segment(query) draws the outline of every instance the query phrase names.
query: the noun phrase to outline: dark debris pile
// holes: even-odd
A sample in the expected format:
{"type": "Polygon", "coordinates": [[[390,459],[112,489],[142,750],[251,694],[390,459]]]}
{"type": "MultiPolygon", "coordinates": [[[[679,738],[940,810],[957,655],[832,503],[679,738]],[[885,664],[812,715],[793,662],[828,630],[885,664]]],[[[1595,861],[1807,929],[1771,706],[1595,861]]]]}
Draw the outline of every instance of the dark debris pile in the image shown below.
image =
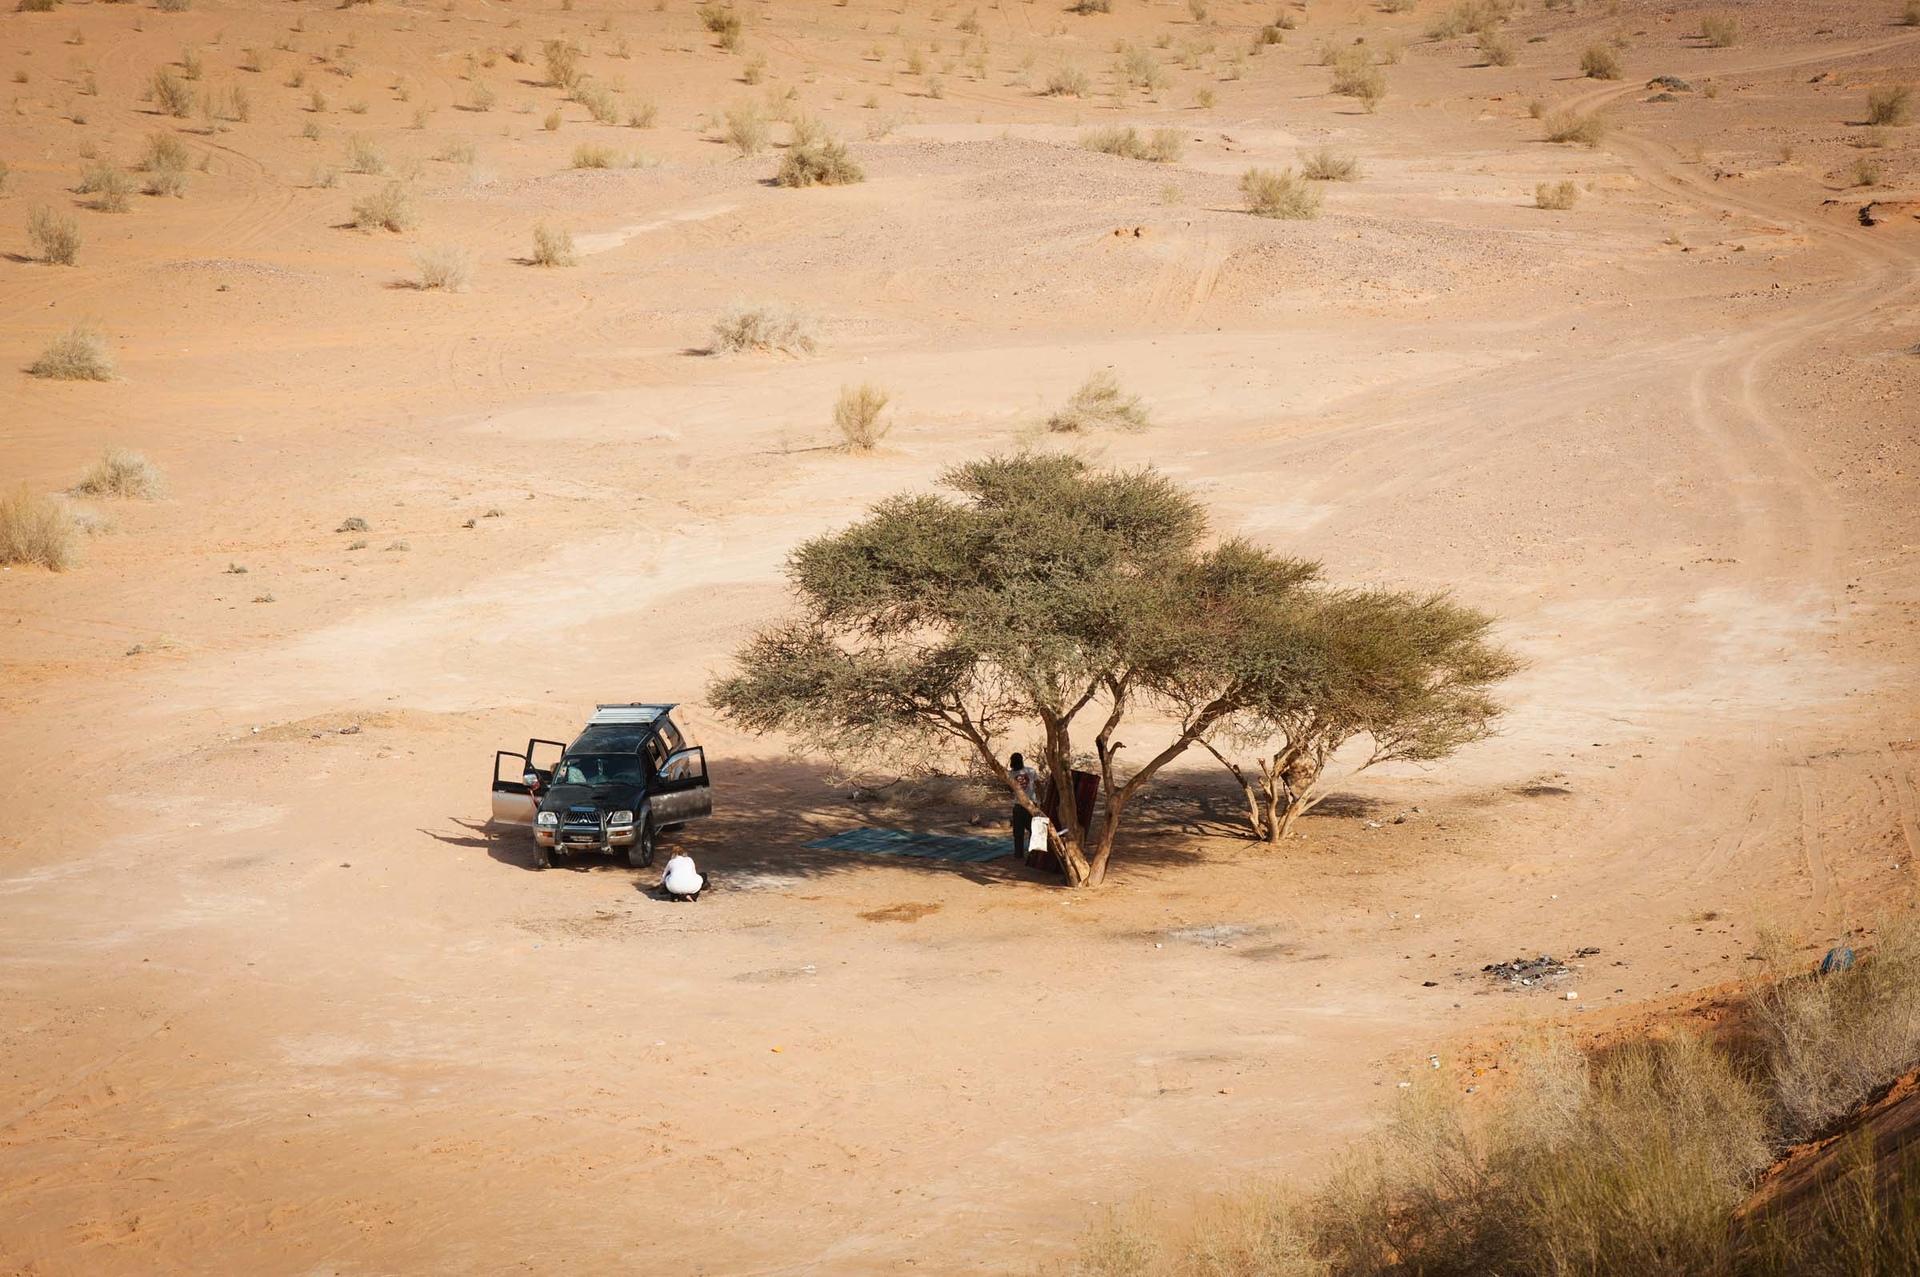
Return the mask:
{"type": "Polygon", "coordinates": [[[1481,971],[1492,983],[1512,989],[1539,987],[1552,984],[1573,974],[1577,967],[1569,964],[1578,960],[1597,955],[1600,949],[1587,947],[1575,951],[1570,959],[1564,961],[1549,955],[1534,957],[1517,957],[1511,960],[1484,966],[1481,971]]]}

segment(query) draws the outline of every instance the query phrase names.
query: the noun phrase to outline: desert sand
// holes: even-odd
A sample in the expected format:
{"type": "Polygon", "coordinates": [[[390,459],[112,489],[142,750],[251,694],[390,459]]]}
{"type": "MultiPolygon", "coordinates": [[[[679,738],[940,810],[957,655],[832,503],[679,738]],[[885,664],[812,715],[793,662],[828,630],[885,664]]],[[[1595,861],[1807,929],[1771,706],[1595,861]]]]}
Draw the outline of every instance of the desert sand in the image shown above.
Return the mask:
{"type": "Polygon", "coordinates": [[[1650,1016],[1742,977],[1759,927],[1784,927],[1812,952],[1913,901],[1920,822],[1920,211],[1915,126],[1864,129],[1867,90],[1920,78],[1920,35],[1891,2],[1523,6],[1507,25],[1514,62],[1487,66],[1471,38],[1427,40],[1436,0],[1402,13],[1316,0],[1279,44],[1245,55],[1273,5],[1116,0],[1107,15],[1042,3],[744,3],[741,49],[721,50],[687,1],[328,6],[196,0],[184,11],[82,2],[0,17],[10,110],[0,131],[0,477],[60,493],[108,446],[142,451],[167,477],[158,501],[72,500],[99,523],[72,569],[0,572],[0,1271],[24,1273],[1017,1272],[1057,1255],[1107,1205],[1320,1172],[1405,1077],[1550,1022],[1584,1033],[1650,1016]],[[1106,463],[1158,465],[1202,494],[1218,530],[1321,559],[1340,580],[1454,590],[1527,658],[1500,735],[1437,767],[1369,773],[1274,850],[1242,838],[1227,777],[1198,752],[1171,773],[1098,890],[1070,892],[1027,868],[828,855],[801,844],[860,823],[961,830],[1000,813],[954,785],[857,791],[822,763],[728,728],[700,700],[736,644],[787,605],[779,568],[794,545],[965,459],[1039,443],[1044,413],[1103,368],[1147,404],[1151,428],[1070,441],[1106,463]],[[597,700],[678,700],[715,773],[716,818],[680,838],[721,884],[696,906],[657,901],[649,875],[605,862],[535,873],[526,831],[487,824],[492,751],[576,731],[597,700]],[[866,182],[797,190],[770,185],[789,127],[749,158],[719,138],[728,106],[788,101],[849,142],[866,182]],[[1328,144],[1360,160],[1314,221],[1249,217],[1237,179],[1328,144]],[[176,134],[192,159],[186,191],[99,213],[73,188],[90,154],[131,165],[152,133],[176,134]],[[734,303],[797,308],[819,338],[813,353],[707,354],[713,320],[734,303]],[[119,365],[111,382],[49,382],[24,371],[50,339],[93,323],[119,365]],[[1590,947],[1573,1001],[1488,985],[1484,963],[1590,947]],[[201,93],[247,92],[247,120],[161,115],[142,91],[191,51],[201,93]],[[861,381],[892,393],[895,430],[871,456],[835,448],[834,396],[861,381]],[[538,49],[568,39],[622,106],[606,125],[545,81],[538,49]],[[1331,93],[1317,49],[1364,39],[1388,60],[1379,109],[1331,93]],[[1163,165],[1085,150],[1085,130],[1177,128],[1184,154],[1163,165]],[[84,239],[74,267],[35,261],[24,228],[36,204],[72,214],[84,239]],[[354,202],[401,180],[419,221],[401,234],[347,227],[354,202]],[[467,292],[417,289],[413,253],[451,244],[472,255],[467,292]],[[1611,119],[1597,147],[1547,143],[1533,100],[1611,119]],[[1167,83],[1115,96],[1116,44],[1149,49],[1167,83]],[[536,222],[573,234],[577,265],[528,265],[536,222]],[[1622,79],[1582,78],[1581,51],[1617,38],[1622,79]],[[1741,34],[1728,48],[1698,39],[1701,15],[1735,11],[1741,34]],[[1063,65],[1090,75],[1088,98],[1039,92],[1063,65]],[[347,172],[353,138],[381,151],[387,174],[347,172]],[[1577,185],[1571,210],[1535,208],[1537,184],[1577,185]],[[611,168],[570,168],[581,144],[608,148],[611,168]]]}

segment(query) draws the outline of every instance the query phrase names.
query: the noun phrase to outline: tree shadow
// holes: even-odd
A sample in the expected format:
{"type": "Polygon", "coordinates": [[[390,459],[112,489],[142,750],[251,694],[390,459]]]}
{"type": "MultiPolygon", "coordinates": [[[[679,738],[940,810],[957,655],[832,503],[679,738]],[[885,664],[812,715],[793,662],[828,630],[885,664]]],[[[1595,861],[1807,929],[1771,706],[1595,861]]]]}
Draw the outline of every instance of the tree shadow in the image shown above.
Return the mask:
{"type": "MultiPolygon", "coordinates": [[[[667,858],[683,850],[715,878],[713,891],[770,890],[884,869],[963,880],[980,885],[1065,886],[1059,873],[1030,867],[1012,855],[1009,804],[992,789],[968,777],[945,776],[898,782],[878,791],[846,784],[824,764],[800,759],[761,759],[733,762],[722,759],[715,768],[713,816],[661,832],[654,866],[633,869],[619,856],[565,856],[554,865],[560,871],[625,873],[636,877],[636,890],[655,893],[667,858]],[[875,827],[1005,841],[1007,856],[983,862],[826,850],[807,845],[838,832],[875,827]]],[[[1183,781],[1157,786],[1129,811],[1113,860],[1115,871],[1167,869],[1202,864],[1207,853],[1191,845],[1194,838],[1244,838],[1244,824],[1234,831],[1223,796],[1238,804],[1238,791],[1183,781]]],[[[450,829],[423,828],[422,832],[448,846],[481,851],[498,864],[530,872],[536,868],[533,839],[527,826],[449,815],[450,829]]]]}

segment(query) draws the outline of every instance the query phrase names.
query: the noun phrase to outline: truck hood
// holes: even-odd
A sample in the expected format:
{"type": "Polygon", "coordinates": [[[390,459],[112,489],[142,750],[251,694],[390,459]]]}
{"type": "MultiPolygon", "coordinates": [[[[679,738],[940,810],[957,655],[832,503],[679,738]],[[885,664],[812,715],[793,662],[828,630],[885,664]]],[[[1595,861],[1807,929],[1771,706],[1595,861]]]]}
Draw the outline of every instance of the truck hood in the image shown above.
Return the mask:
{"type": "Polygon", "coordinates": [[[602,811],[629,810],[637,809],[644,797],[644,788],[627,784],[593,785],[560,785],[552,787],[542,797],[539,810],[554,812],[563,815],[573,806],[593,806],[602,811]]]}

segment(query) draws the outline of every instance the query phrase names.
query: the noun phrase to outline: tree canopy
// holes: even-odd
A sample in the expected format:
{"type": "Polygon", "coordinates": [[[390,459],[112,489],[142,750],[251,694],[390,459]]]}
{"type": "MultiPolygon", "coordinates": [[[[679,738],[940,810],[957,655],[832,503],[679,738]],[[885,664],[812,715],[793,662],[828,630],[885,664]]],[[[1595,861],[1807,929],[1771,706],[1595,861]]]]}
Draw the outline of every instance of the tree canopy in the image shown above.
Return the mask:
{"type": "Polygon", "coordinates": [[[1395,758],[1434,758],[1481,731],[1498,710],[1483,688],[1510,670],[1512,660],[1485,642],[1488,618],[1444,599],[1328,589],[1318,565],[1235,539],[1209,544],[1205,514],[1190,494],[1153,470],[1097,470],[1076,456],[1025,454],[968,462],[943,475],[945,493],[891,497],[853,526],[803,543],[787,564],[799,613],[752,636],[710,696],[720,711],[751,730],[782,732],[843,759],[897,758],[911,750],[938,758],[969,750],[1025,806],[1002,755],[1029,740],[1060,801],[1056,849],[1074,886],[1101,882],[1127,809],[1165,765],[1198,742],[1287,742],[1287,752],[1322,769],[1329,754],[1362,734],[1395,758]],[[1070,774],[1090,746],[1102,818],[1083,833],[1070,774]],[[1158,720],[1149,754],[1120,756],[1143,715],[1158,720]]]}

